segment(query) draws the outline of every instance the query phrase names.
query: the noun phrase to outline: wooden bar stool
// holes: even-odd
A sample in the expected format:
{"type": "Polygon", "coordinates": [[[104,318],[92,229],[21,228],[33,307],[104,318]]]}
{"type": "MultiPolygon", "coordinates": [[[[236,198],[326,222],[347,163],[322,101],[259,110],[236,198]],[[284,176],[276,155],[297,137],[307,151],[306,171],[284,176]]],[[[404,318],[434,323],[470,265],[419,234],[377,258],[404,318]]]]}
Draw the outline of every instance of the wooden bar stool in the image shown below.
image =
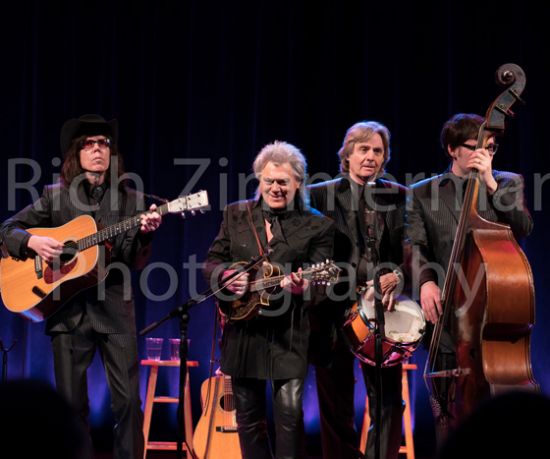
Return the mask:
{"type": "MultiPolygon", "coordinates": [[[[403,415],[404,433],[404,445],[400,445],[399,454],[406,454],[407,459],[415,459],[412,425],[412,419],[410,401],[410,394],[408,380],[408,375],[407,371],[418,369],[416,364],[403,363],[402,368],[403,366],[402,377],[402,397],[405,403],[405,407],[403,415]]],[[[361,432],[360,449],[363,454],[365,453],[366,443],[370,421],[368,399],[366,396],[365,405],[365,410],[363,420],[363,424],[361,432]]]]}
{"type": "MultiPolygon", "coordinates": [[[[151,366],[149,375],[145,402],[143,432],[145,441],[144,458],[145,459],[148,450],[177,450],[177,442],[159,442],[149,441],[149,437],[153,406],[156,403],[178,403],[178,397],[162,396],[156,396],[156,387],[159,367],[180,367],[180,360],[141,360],[141,366],[151,366]]],[[[189,367],[199,367],[198,361],[187,361],[187,368],[186,383],[184,389],[184,419],[185,439],[190,448],[192,448],[193,433],[192,410],[190,392],[189,367]]],[[[182,450],[186,450],[185,443],[182,450]]]]}

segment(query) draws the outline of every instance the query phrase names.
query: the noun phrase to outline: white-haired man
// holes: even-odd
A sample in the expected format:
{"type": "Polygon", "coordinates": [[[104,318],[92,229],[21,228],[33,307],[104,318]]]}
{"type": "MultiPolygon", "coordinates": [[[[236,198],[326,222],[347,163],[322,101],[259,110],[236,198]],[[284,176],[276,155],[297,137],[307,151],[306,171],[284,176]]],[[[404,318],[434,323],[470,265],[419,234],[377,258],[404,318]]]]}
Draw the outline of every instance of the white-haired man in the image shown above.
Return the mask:
{"type": "MultiPolygon", "coordinates": [[[[268,252],[270,264],[280,265],[285,275],[279,286],[283,289],[272,297],[268,306],[248,320],[232,321],[230,315],[224,326],[221,350],[221,370],[232,377],[237,413],[238,430],[242,453],[245,459],[273,458],[267,433],[266,410],[266,382],[271,380],[274,419],[276,432],[275,454],[278,459],[305,458],[302,400],[306,372],[309,331],[308,302],[305,294],[311,288],[308,281],[299,274],[302,267],[331,258],[334,232],[332,221],[308,207],[305,188],[306,166],[305,158],[297,148],[285,142],[275,142],[264,147],[254,161],[253,170],[259,182],[257,198],[228,205],[224,211],[221,228],[209,251],[205,269],[206,276],[215,286],[220,279],[232,273],[231,264],[268,252]]],[[[222,291],[226,297],[243,298],[254,279],[245,273],[222,291]]]]}

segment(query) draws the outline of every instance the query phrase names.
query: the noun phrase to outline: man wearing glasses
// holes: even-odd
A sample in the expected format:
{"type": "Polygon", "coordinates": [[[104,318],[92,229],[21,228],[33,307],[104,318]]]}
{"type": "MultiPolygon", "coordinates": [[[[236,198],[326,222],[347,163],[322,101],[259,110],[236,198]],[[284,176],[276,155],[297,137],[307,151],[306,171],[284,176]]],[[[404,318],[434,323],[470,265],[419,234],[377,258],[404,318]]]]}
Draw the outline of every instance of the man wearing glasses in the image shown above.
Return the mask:
{"type": "MultiPolygon", "coordinates": [[[[460,114],[453,115],[444,125],[440,137],[442,147],[452,162],[445,173],[422,181],[412,186],[407,209],[407,235],[412,245],[412,278],[414,291],[419,288],[421,305],[426,319],[434,325],[442,314],[441,293],[460,215],[467,176],[473,168],[479,172],[480,183],[478,205],[478,214],[486,220],[508,224],[517,240],[526,236],[532,231],[533,221],[524,203],[523,179],[520,175],[509,172],[497,171],[492,168],[492,161],[498,147],[493,136],[489,138],[483,148],[476,148],[479,129],[484,119],[477,114],[460,114]]],[[[439,347],[437,367],[441,369],[456,369],[455,340],[449,324],[445,324],[439,347]]],[[[448,400],[452,393],[450,386],[452,380],[441,377],[443,399],[448,400]]]]}
{"type": "MultiPolygon", "coordinates": [[[[139,378],[134,305],[129,276],[123,268],[140,268],[144,266],[150,252],[152,235],[162,222],[153,204],[147,213],[140,215],[140,226],[110,239],[111,251],[111,267],[105,280],[98,286],[82,291],[70,299],[47,320],[46,333],[51,336],[57,389],[75,408],[84,424],[88,423],[87,371],[97,349],[101,354],[111,396],[114,419],[114,459],[139,459],[143,457],[142,413],[139,392],[139,378]]],[[[142,195],[124,185],[122,159],[117,147],[117,120],[107,121],[99,115],[84,115],[79,118],[66,121],[61,130],[61,147],[64,157],[59,183],[46,186],[41,198],[0,225],[0,238],[11,256],[24,260],[30,257],[41,259],[48,266],[56,265],[62,257],[63,243],[51,237],[32,234],[26,229],[38,227],[59,227],[82,215],[91,215],[100,227],[110,226],[144,211],[142,195]]]]}

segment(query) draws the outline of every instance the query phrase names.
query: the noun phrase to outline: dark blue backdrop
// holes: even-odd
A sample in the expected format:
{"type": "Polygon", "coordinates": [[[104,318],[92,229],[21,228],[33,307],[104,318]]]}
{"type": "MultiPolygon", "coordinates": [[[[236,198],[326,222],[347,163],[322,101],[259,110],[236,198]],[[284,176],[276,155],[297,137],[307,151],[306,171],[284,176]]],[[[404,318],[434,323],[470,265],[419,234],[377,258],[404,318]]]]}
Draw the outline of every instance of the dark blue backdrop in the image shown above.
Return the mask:
{"type": "MultiPolygon", "coordinates": [[[[98,1],[90,2],[26,0],[4,7],[2,37],[3,70],[1,75],[2,183],[0,216],[2,220],[34,199],[30,193],[15,184],[31,180],[38,191],[59,172],[59,128],[66,119],[89,112],[120,119],[120,144],[128,169],[140,175],[146,191],[173,199],[185,188],[207,189],[214,208],[208,213],[186,221],[167,216],[157,236],[152,261],[160,263],[146,276],[136,275],[158,296],[171,292],[160,302],[137,295],[138,329],[159,318],[203,286],[192,266],[202,260],[220,224],[220,205],[241,197],[239,175],[249,175],[251,161],[261,146],[278,138],[298,145],[308,158],[310,173],[336,174],[338,165],[336,154],[346,129],[357,120],[376,119],[386,124],[393,133],[390,172],[403,183],[416,175],[442,171],[447,162],[437,143],[440,126],[451,114],[461,111],[483,113],[499,91],[494,82],[494,70],[506,61],[520,64],[527,74],[526,107],[517,107],[517,119],[511,122],[494,163],[495,167],[521,172],[526,178],[527,199],[535,220],[535,230],[524,246],[535,275],[537,299],[537,324],[533,332],[532,353],[535,375],[545,393],[550,393],[549,344],[550,313],[546,307],[550,275],[545,266],[548,248],[547,235],[548,166],[546,140],[549,100],[546,86],[550,69],[543,45],[548,41],[547,8],[523,2],[510,11],[499,2],[460,2],[445,0],[430,6],[423,2],[380,2],[358,1],[321,3],[256,1],[249,4],[239,2],[161,1],[98,1]],[[207,168],[195,180],[200,163],[207,168]],[[27,164],[16,164],[23,157],[27,164]]],[[[19,340],[10,357],[9,378],[26,377],[53,380],[51,352],[41,324],[30,323],[0,308],[0,337],[6,344],[19,340]]],[[[207,375],[214,306],[210,302],[191,311],[191,358],[200,360],[201,367],[191,371],[195,418],[199,415],[198,388],[207,375]]],[[[108,393],[98,361],[90,372],[92,420],[98,444],[108,449],[110,422],[108,393]]],[[[418,381],[415,392],[417,450],[428,455],[432,447],[432,425],[424,387],[418,381]]],[[[312,451],[318,450],[314,384],[310,378],[306,396],[307,418],[312,451]]],[[[153,432],[159,438],[172,437],[174,426],[171,407],[155,414],[153,432]]],[[[168,369],[161,379],[162,390],[170,391],[176,388],[176,373],[168,369]]],[[[171,321],[155,332],[155,336],[177,337],[177,324],[171,321]]],[[[358,419],[365,392],[358,383],[358,419]]],[[[415,358],[421,364],[424,353],[420,350],[415,358]]]]}

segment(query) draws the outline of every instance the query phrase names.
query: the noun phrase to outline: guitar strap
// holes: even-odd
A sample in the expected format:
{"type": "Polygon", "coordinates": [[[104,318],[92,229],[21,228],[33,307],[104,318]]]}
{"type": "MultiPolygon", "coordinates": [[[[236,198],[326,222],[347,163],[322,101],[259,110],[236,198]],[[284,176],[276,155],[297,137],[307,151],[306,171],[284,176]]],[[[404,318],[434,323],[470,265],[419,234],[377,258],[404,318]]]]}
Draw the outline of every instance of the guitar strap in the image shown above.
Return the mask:
{"type": "Polygon", "coordinates": [[[247,211],[248,221],[251,228],[252,232],[255,237],[256,242],[258,247],[259,255],[263,256],[265,252],[261,243],[259,235],[253,222],[252,214],[251,209],[251,203],[247,203],[247,211]]]}

